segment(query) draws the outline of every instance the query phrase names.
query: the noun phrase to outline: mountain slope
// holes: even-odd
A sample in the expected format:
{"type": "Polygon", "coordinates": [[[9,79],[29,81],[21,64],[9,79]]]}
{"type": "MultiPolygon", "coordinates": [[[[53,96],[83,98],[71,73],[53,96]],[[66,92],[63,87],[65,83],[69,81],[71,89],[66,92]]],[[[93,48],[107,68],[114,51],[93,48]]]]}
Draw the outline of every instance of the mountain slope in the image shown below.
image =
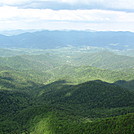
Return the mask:
{"type": "MultiPolygon", "coordinates": [[[[16,90],[10,86],[9,88],[14,90],[10,91],[6,91],[1,90],[0,93],[0,108],[1,113],[0,132],[2,134],[15,134],[13,133],[22,134],[28,134],[26,133],[35,134],[45,134],[45,133],[49,134],[53,133],[54,134],[63,134],[74,133],[72,134],[78,133],[83,134],[83,132],[88,134],[89,132],[94,133],[100,132],[113,134],[109,132],[118,132],[122,130],[131,134],[132,130],[132,122],[133,114],[125,115],[121,117],[97,120],[96,119],[101,117],[108,117],[112,116],[121,115],[134,112],[134,93],[126,89],[124,89],[118,86],[100,81],[91,81],[77,85],[70,85],[64,81],[58,81],[47,85],[43,85],[37,86],[34,85],[29,88],[26,87],[24,91],[20,89],[16,90]],[[128,126],[124,127],[123,128],[122,123],[125,120],[128,126]],[[120,126],[117,128],[111,127],[111,125],[116,126],[120,126]],[[108,128],[104,130],[105,126],[108,128]]],[[[10,82],[12,77],[2,77],[3,80],[10,82]]]]}
{"type": "Polygon", "coordinates": [[[77,65],[88,65],[101,68],[108,69],[113,69],[111,70],[120,69],[129,69],[127,68],[133,69],[134,67],[134,58],[132,57],[120,55],[118,55],[112,52],[108,51],[100,51],[102,52],[92,53],[82,53],[76,56],[72,57],[72,63],[76,64],[77,65]]]}
{"type": "MultiPolygon", "coordinates": [[[[40,51],[44,54],[39,55],[38,50],[25,51],[32,54],[25,55],[0,57],[0,134],[72,134],[117,134],[121,133],[126,134],[133,134],[134,93],[133,88],[134,68],[133,59],[132,57],[117,55],[113,53],[101,51],[102,52],[95,51],[91,53],[78,49],[75,53],[71,49],[66,51],[66,48],[62,49],[40,51]],[[98,66],[99,68],[93,67],[98,66]]],[[[6,51],[9,55],[13,52],[10,51],[6,51]]]]}
{"type": "MultiPolygon", "coordinates": [[[[51,84],[50,83],[50,88],[51,90],[47,92],[46,90],[40,97],[42,99],[54,104],[58,103],[73,104],[84,104],[88,106],[90,108],[103,107],[107,108],[112,107],[110,108],[119,107],[134,106],[134,96],[133,92],[131,92],[122,88],[121,88],[118,86],[109,84],[104,82],[98,81],[91,81],[77,85],[76,85],[70,87],[69,85],[64,87],[64,82],[62,88],[58,90],[51,88],[51,84]]],[[[60,87],[60,84],[59,85],[60,87]]]]}
{"type": "Polygon", "coordinates": [[[128,81],[122,80],[118,80],[120,81],[117,81],[114,83],[120,86],[134,91],[134,80],[128,81]]]}
{"type": "Polygon", "coordinates": [[[4,66],[7,66],[16,70],[40,70],[38,71],[42,70],[45,71],[43,70],[52,69],[54,67],[59,65],[62,64],[62,58],[60,56],[52,54],[45,54],[43,55],[23,55],[19,56],[7,57],[0,57],[0,64],[4,66]]]}
{"type": "MultiPolygon", "coordinates": [[[[15,125],[14,127],[14,131],[10,126],[9,129],[9,134],[16,133],[23,133],[28,134],[26,133],[33,134],[71,134],[90,134],[111,134],[116,133],[114,134],[119,134],[120,132],[124,134],[133,134],[133,125],[134,125],[133,121],[134,115],[133,113],[120,116],[113,117],[101,119],[84,118],[80,116],[76,115],[72,115],[68,112],[62,111],[64,110],[52,109],[49,107],[43,106],[45,107],[35,107],[24,110],[14,118],[14,124],[17,123],[16,127],[15,125]],[[18,127],[16,130],[15,128],[18,126],[18,127]]],[[[5,134],[7,133],[2,133],[5,134]]]]}

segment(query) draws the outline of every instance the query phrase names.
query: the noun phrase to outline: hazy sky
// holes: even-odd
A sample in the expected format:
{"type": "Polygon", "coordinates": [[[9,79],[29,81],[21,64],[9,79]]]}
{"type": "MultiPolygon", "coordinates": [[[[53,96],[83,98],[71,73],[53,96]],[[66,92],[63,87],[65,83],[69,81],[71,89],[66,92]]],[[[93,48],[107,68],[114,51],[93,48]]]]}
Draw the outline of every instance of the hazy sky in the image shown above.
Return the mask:
{"type": "Polygon", "coordinates": [[[41,30],[39,29],[60,30],[64,29],[83,30],[92,30],[105,31],[109,30],[116,31],[133,31],[134,33],[134,0],[0,0],[0,30],[24,29],[34,29],[41,30]]]}

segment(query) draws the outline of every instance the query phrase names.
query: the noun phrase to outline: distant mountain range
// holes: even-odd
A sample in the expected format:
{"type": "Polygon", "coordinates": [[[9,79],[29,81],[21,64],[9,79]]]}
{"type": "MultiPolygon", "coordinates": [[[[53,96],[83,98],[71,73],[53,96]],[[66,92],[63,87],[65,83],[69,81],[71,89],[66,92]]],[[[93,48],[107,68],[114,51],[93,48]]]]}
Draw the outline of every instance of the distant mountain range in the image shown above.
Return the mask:
{"type": "Polygon", "coordinates": [[[19,34],[20,35],[14,35],[10,36],[0,35],[0,47],[3,48],[9,48],[7,47],[14,48],[30,48],[47,49],[51,49],[68,46],[78,46],[82,47],[83,46],[91,46],[107,48],[123,50],[130,49],[134,49],[134,43],[133,45],[134,39],[134,33],[130,32],[123,32],[119,31],[117,32],[109,31],[105,32],[99,31],[101,32],[91,31],[51,31],[43,30],[45,31],[40,31],[36,32],[19,34]]]}

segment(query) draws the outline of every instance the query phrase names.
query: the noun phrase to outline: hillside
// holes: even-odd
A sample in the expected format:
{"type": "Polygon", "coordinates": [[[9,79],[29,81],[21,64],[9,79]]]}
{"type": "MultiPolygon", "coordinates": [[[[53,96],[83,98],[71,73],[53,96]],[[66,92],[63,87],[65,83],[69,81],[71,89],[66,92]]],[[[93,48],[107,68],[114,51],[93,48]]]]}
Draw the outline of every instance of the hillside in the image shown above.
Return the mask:
{"type": "Polygon", "coordinates": [[[111,70],[120,69],[124,69],[128,68],[133,69],[134,67],[134,58],[132,57],[120,55],[118,55],[112,52],[108,51],[99,51],[101,52],[91,53],[82,53],[78,55],[73,56],[72,59],[72,63],[78,65],[88,65],[101,68],[108,69],[113,69],[111,70]]]}
{"type": "Polygon", "coordinates": [[[42,134],[50,133],[56,134],[63,133],[67,134],[68,133],[95,133],[97,134],[99,132],[113,134],[111,133],[116,132],[123,131],[124,133],[128,132],[131,134],[133,134],[133,114],[127,114],[134,112],[134,93],[128,90],[119,87],[114,85],[99,81],[92,81],[77,85],[69,85],[64,81],[60,81],[47,85],[35,89],[40,91],[36,97],[36,99],[33,95],[34,90],[30,90],[30,95],[25,94],[27,93],[21,92],[5,91],[1,91],[1,97],[0,101],[1,109],[1,113],[0,134],[12,134],[17,133],[22,134],[22,133],[26,134],[28,133],[33,134],[37,133],[42,134]],[[117,116],[121,114],[123,116],[117,116]],[[111,118],[105,118],[109,116],[111,118]],[[108,129],[103,129],[106,127],[108,129]]]}
{"type": "Polygon", "coordinates": [[[10,57],[0,57],[0,61],[1,65],[10,67],[11,68],[18,70],[29,70],[33,69],[36,70],[40,70],[45,71],[43,70],[51,69],[61,63],[61,60],[59,63],[59,57],[62,60],[60,56],[52,54],[46,54],[42,55],[38,55],[34,56],[35,55],[29,56],[31,55],[25,55],[10,57]]]}
{"type": "Polygon", "coordinates": [[[85,48],[66,47],[62,48],[49,50],[33,49],[1,49],[0,66],[0,134],[73,134],[95,134],[111,134],[115,133],[133,134],[133,124],[134,102],[134,87],[133,83],[134,77],[134,61],[133,57],[120,55],[112,51],[95,48],[85,48]]]}
{"type": "Polygon", "coordinates": [[[114,83],[122,87],[132,90],[134,90],[134,80],[127,81],[123,80],[118,80],[120,81],[117,81],[114,83]]]}
{"type": "MultiPolygon", "coordinates": [[[[49,112],[38,107],[38,109],[35,109],[32,115],[28,113],[31,111],[25,111],[25,113],[30,115],[29,120],[30,123],[28,127],[23,130],[23,132],[26,132],[32,134],[37,134],[35,133],[44,134],[70,134],[68,133],[77,134],[99,134],[113,134],[113,133],[117,134],[121,133],[126,134],[133,134],[133,124],[134,126],[133,120],[134,114],[129,114],[121,116],[113,117],[114,118],[109,118],[98,120],[94,120],[87,118],[76,117],[75,115],[70,115],[61,111],[54,112],[49,112]],[[37,116],[34,118],[32,117],[35,113],[35,111],[37,116]],[[44,113],[46,114],[41,114],[41,112],[44,113]],[[37,114],[38,111],[38,116],[37,114]]],[[[21,116],[19,119],[23,118],[22,115],[21,116]]]]}
{"type": "Polygon", "coordinates": [[[126,107],[133,107],[134,103],[134,96],[133,92],[130,91],[119,87],[119,86],[114,85],[99,81],[91,81],[77,85],[66,85],[64,81],[58,81],[60,82],[55,82],[49,85],[45,86],[44,87],[42,91],[41,89],[41,94],[38,99],[38,101],[45,102],[54,105],[59,105],[67,107],[72,109],[74,108],[78,110],[73,110],[77,112],[80,110],[81,112],[85,110],[85,113],[83,114],[89,114],[90,109],[102,108],[103,109],[126,107]]]}
{"type": "Polygon", "coordinates": [[[7,57],[0,57],[0,69],[4,71],[5,70],[10,71],[10,73],[17,74],[21,77],[22,76],[29,80],[37,82],[46,83],[52,82],[56,80],[63,79],[75,83],[79,83],[86,82],[86,81],[99,79],[103,81],[110,82],[114,82],[120,80],[124,80],[128,81],[133,80],[134,76],[134,70],[133,72],[134,64],[134,59],[133,57],[118,55],[112,52],[107,51],[93,52],[95,53],[89,52],[83,52],[81,51],[72,53],[72,49],[70,50],[58,52],[61,51],[58,49],[56,50],[48,50],[43,52],[43,54],[32,54],[35,52],[33,49],[33,53],[29,55],[23,55],[7,57]]]}
{"type": "Polygon", "coordinates": [[[134,57],[127,56],[123,55],[120,55],[115,52],[108,50],[103,50],[95,48],[91,48],[91,50],[82,50],[85,48],[79,48],[75,50],[75,48],[69,48],[68,46],[68,48],[48,50],[38,50],[26,49],[21,50],[21,49],[16,52],[14,49],[8,50],[10,49],[3,49],[5,50],[0,49],[3,53],[3,55],[1,52],[1,54],[3,57],[0,57],[0,61],[1,65],[3,65],[15,68],[19,68],[24,70],[24,68],[30,69],[32,67],[36,69],[36,70],[40,68],[41,70],[48,69],[52,69],[53,67],[62,66],[60,65],[83,66],[91,66],[100,68],[105,69],[116,70],[133,69],[134,67],[134,57]],[[7,56],[8,57],[4,57],[4,56],[4,52],[7,56]],[[20,53],[19,54],[19,55],[16,54],[20,53]]]}

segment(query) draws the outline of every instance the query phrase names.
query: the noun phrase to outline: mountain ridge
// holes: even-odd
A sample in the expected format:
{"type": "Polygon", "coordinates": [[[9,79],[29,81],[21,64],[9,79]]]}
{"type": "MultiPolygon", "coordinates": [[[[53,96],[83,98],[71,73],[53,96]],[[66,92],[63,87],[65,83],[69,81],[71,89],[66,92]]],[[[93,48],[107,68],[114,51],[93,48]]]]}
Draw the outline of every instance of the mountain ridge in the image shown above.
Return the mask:
{"type": "Polygon", "coordinates": [[[69,45],[76,46],[93,46],[109,48],[118,49],[122,50],[125,49],[134,49],[133,45],[134,39],[134,33],[130,32],[124,32],[116,31],[118,32],[105,31],[101,32],[79,31],[49,31],[45,30],[47,31],[41,31],[30,33],[25,33],[17,35],[9,36],[0,36],[0,41],[1,47],[5,47],[20,48],[23,46],[25,48],[35,48],[50,49],[67,46],[69,45]]]}

